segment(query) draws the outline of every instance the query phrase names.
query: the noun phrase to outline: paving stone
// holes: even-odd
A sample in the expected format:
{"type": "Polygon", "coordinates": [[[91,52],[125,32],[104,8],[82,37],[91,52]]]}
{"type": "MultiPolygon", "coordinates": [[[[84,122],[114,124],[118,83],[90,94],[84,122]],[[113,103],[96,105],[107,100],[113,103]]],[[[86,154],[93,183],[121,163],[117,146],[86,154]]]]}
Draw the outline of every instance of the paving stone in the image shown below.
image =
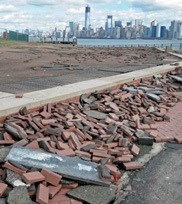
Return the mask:
{"type": "Polygon", "coordinates": [[[67,194],[72,197],[79,200],[92,204],[108,204],[112,201],[114,200],[116,191],[115,189],[107,187],[93,186],[89,185],[87,186],[81,186],[73,190],[68,192],[67,194]]]}
{"type": "Polygon", "coordinates": [[[26,187],[16,187],[9,193],[8,197],[7,202],[9,204],[32,204],[32,200],[30,198],[26,187]]]}
{"type": "Polygon", "coordinates": [[[93,110],[89,111],[84,111],[83,113],[87,115],[88,116],[92,117],[96,119],[103,120],[101,119],[106,119],[107,118],[107,114],[97,111],[93,110]]]}

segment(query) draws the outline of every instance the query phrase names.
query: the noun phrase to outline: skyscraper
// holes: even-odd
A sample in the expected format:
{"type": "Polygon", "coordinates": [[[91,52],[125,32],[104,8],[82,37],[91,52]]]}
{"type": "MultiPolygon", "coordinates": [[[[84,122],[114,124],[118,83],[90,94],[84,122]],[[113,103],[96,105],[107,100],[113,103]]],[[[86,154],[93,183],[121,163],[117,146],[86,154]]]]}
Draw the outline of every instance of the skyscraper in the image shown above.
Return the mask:
{"type": "Polygon", "coordinates": [[[107,24],[108,28],[113,28],[113,16],[112,15],[108,15],[107,18],[107,24]]]}
{"type": "Polygon", "coordinates": [[[179,21],[173,20],[171,23],[170,29],[171,33],[171,37],[174,38],[180,38],[181,32],[182,21],[177,20],[179,21]]]}
{"type": "Polygon", "coordinates": [[[90,15],[91,9],[89,5],[88,4],[85,8],[85,29],[86,31],[90,29],[90,15]]]}

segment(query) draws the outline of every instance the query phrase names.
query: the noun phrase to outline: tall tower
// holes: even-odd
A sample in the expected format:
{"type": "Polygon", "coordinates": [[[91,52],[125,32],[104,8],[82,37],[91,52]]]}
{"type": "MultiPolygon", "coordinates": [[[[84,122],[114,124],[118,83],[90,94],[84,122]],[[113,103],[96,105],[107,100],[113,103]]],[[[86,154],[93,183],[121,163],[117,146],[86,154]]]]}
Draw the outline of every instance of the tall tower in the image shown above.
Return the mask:
{"type": "Polygon", "coordinates": [[[112,15],[108,15],[107,18],[107,24],[108,28],[113,28],[113,16],[112,15]]]}
{"type": "Polygon", "coordinates": [[[85,30],[89,30],[90,24],[90,15],[91,9],[89,5],[88,4],[85,8],[85,30]]]}

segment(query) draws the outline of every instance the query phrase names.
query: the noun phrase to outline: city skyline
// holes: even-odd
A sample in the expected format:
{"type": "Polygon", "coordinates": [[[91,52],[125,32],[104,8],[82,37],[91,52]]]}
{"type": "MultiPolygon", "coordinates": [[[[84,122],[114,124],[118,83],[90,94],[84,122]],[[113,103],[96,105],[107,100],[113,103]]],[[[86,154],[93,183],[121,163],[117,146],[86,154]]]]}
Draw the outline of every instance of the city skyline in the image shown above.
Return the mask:
{"type": "Polygon", "coordinates": [[[32,29],[49,30],[55,27],[59,29],[63,29],[72,21],[79,23],[81,28],[84,27],[85,19],[84,13],[85,11],[85,7],[88,3],[92,9],[90,19],[92,28],[105,27],[105,24],[107,15],[113,15],[114,21],[121,20],[124,24],[128,21],[136,19],[142,19],[145,25],[149,26],[151,21],[156,19],[159,22],[164,25],[169,26],[171,20],[182,20],[182,0],[167,1],[161,0],[121,0],[123,1],[115,0],[102,0],[97,2],[96,0],[81,0],[77,2],[70,0],[16,0],[18,1],[11,0],[1,0],[0,3],[0,29],[6,29],[19,30],[27,28],[32,29]]]}

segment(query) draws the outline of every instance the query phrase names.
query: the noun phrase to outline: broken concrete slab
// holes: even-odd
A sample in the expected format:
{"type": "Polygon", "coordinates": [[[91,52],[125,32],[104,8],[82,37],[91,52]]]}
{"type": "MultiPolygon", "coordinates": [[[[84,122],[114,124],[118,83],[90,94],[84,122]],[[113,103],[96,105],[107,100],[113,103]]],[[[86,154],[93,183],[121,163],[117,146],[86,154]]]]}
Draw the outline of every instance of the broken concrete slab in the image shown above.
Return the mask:
{"type": "Polygon", "coordinates": [[[11,147],[2,147],[4,148],[0,148],[0,163],[4,162],[4,161],[6,157],[9,153],[11,149],[11,147]]]}
{"type": "Polygon", "coordinates": [[[81,95],[80,100],[82,103],[91,104],[97,100],[97,98],[95,98],[95,97],[91,95],[90,97],[86,97],[88,96],[85,94],[83,95],[81,95]]]}
{"type": "Polygon", "coordinates": [[[182,77],[178,76],[176,76],[170,75],[170,79],[171,78],[175,81],[182,83],[182,77]]]}
{"type": "Polygon", "coordinates": [[[146,94],[148,97],[149,98],[153,100],[154,101],[159,103],[161,100],[159,96],[155,94],[150,93],[146,93],[146,94]]]}
{"type": "Polygon", "coordinates": [[[9,193],[8,197],[7,202],[9,204],[32,204],[32,200],[30,198],[26,187],[16,187],[9,193]]]}
{"type": "Polygon", "coordinates": [[[89,185],[87,186],[81,186],[75,189],[68,192],[67,194],[72,197],[79,200],[86,202],[90,204],[108,204],[115,199],[116,191],[116,189],[108,187],[104,187],[98,186],[89,185]]]}
{"type": "Polygon", "coordinates": [[[150,135],[150,134],[141,130],[138,130],[135,134],[138,139],[138,144],[143,145],[149,145],[149,146],[153,145],[154,140],[150,135]]]}
{"type": "Polygon", "coordinates": [[[13,186],[14,187],[24,186],[29,187],[30,185],[25,184],[22,180],[20,175],[8,169],[6,171],[7,176],[6,178],[6,182],[13,186]]]}
{"type": "Polygon", "coordinates": [[[1,198],[0,200],[0,204],[6,204],[6,199],[5,198],[1,198]]]}
{"type": "Polygon", "coordinates": [[[6,161],[14,162],[21,165],[28,167],[32,167],[40,169],[44,168],[48,168],[54,172],[61,174],[63,177],[83,182],[88,183],[101,185],[106,186],[108,186],[111,182],[103,181],[99,178],[99,174],[97,168],[98,165],[94,163],[86,161],[84,161],[81,159],[76,157],[74,158],[63,156],[59,156],[57,155],[44,152],[40,152],[40,151],[22,147],[13,147],[10,152],[6,158],[6,161]]]}
{"type": "Polygon", "coordinates": [[[92,117],[96,119],[103,120],[101,119],[106,119],[108,115],[104,113],[98,111],[92,110],[88,111],[83,111],[84,114],[88,116],[92,117]]]}

